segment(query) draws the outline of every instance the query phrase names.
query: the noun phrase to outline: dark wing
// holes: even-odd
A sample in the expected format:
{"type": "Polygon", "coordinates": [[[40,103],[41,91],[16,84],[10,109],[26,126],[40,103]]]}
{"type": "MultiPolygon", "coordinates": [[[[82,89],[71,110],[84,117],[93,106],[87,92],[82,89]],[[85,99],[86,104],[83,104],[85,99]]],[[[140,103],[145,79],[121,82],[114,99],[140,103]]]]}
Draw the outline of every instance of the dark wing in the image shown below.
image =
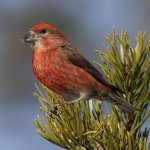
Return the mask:
{"type": "Polygon", "coordinates": [[[120,91],[118,92],[124,93],[121,90],[105,81],[103,78],[102,74],[90,63],[80,54],[80,52],[69,43],[66,43],[68,44],[62,46],[62,49],[65,54],[65,55],[67,58],[72,64],[77,66],[83,69],[89,73],[99,82],[105,86],[106,86],[115,92],[116,91],[120,91]]]}

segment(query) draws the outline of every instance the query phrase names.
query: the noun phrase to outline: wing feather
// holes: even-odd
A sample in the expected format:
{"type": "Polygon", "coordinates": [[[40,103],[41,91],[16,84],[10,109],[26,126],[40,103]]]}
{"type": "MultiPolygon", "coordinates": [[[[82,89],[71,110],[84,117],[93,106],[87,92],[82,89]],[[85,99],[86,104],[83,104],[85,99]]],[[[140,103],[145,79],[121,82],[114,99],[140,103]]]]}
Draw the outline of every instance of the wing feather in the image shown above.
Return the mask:
{"type": "Polygon", "coordinates": [[[93,76],[99,83],[107,87],[115,92],[117,91],[123,93],[120,89],[112,85],[105,81],[102,75],[90,62],[86,60],[76,48],[71,45],[73,44],[68,43],[64,45],[63,44],[62,49],[65,54],[65,55],[67,58],[72,64],[77,66],[83,69],[93,76]]]}

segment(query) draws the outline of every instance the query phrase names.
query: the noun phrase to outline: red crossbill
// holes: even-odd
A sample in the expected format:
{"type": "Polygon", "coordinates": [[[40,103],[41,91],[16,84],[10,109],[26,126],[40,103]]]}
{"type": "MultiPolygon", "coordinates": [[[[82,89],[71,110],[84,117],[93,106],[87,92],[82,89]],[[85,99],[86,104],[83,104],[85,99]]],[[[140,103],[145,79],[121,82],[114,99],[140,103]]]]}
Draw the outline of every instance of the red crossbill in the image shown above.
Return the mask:
{"type": "Polygon", "coordinates": [[[24,38],[25,42],[31,43],[34,50],[32,61],[32,65],[33,71],[38,80],[45,86],[49,89],[61,96],[66,102],[70,103],[81,100],[88,100],[92,98],[97,99],[103,101],[108,101],[118,106],[129,113],[138,109],[126,102],[121,99],[117,94],[117,92],[122,92],[121,90],[107,82],[103,78],[99,71],[89,62],[85,59],[78,49],[73,46],[66,37],[58,28],[51,24],[46,22],[42,22],[33,26],[29,31],[24,38]]]}

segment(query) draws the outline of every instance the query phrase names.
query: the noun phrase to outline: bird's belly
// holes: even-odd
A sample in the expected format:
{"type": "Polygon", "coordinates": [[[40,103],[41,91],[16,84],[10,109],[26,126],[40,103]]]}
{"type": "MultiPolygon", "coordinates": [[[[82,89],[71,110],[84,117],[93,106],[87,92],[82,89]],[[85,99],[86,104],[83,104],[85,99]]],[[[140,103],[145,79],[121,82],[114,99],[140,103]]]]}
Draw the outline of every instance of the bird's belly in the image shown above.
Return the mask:
{"type": "Polygon", "coordinates": [[[73,95],[73,97],[79,97],[81,92],[83,93],[84,92],[89,93],[96,88],[97,88],[97,83],[95,79],[92,76],[82,69],[64,60],[54,59],[55,60],[51,59],[53,60],[49,60],[49,62],[45,63],[34,64],[33,66],[33,70],[35,74],[39,81],[51,90],[60,95],[64,97],[67,94],[73,95]]]}

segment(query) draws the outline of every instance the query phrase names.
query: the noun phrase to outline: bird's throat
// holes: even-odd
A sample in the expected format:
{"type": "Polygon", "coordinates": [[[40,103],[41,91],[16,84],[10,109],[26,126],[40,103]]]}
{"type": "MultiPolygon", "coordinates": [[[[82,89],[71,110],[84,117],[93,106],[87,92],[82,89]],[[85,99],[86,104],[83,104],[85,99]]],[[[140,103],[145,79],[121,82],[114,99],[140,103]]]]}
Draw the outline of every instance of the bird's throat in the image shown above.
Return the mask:
{"type": "Polygon", "coordinates": [[[34,49],[35,50],[39,52],[44,52],[59,48],[60,47],[66,43],[68,41],[66,39],[62,40],[55,39],[45,38],[46,39],[41,39],[35,42],[34,49]]]}

